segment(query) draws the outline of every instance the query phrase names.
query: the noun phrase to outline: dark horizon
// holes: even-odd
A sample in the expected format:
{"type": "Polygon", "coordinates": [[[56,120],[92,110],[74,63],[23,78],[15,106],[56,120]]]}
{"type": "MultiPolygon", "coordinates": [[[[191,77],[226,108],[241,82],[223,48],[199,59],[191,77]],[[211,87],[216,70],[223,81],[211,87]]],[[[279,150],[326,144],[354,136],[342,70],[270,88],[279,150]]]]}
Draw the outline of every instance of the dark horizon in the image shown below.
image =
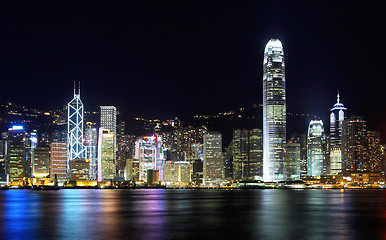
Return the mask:
{"type": "Polygon", "coordinates": [[[168,119],[177,117],[182,118],[196,114],[213,114],[254,104],[260,104],[262,100],[262,63],[265,44],[272,38],[279,38],[283,44],[286,68],[287,112],[306,113],[320,116],[327,127],[330,109],[336,101],[337,90],[341,95],[341,100],[348,109],[348,116],[360,115],[365,117],[371,130],[378,130],[386,135],[386,104],[384,100],[381,70],[385,64],[383,43],[386,39],[380,32],[386,20],[381,8],[371,3],[353,4],[330,2],[311,2],[260,1],[256,2],[208,2],[183,3],[171,2],[131,3],[115,2],[108,5],[91,2],[72,3],[62,2],[18,5],[14,3],[2,4],[0,29],[2,50],[0,56],[0,74],[3,90],[0,100],[3,104],[9,100],[17,104],[44,109],[59,109],[71,100],[73,92],[73,81],[81,81],[81,97],[87,111],[97,111],[100,105],[114,105],[126,116],[168,119]]]}

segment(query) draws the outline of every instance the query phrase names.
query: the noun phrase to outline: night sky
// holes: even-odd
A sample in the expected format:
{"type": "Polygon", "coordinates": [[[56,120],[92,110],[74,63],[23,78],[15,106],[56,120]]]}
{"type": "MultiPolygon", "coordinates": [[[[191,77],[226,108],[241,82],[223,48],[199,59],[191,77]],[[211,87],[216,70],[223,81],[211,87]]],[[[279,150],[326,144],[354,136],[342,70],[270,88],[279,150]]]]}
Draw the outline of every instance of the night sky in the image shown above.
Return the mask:
{"type": "Polygon", "coordinates": [[[0,55],[1,103],[11,100],[21,105],[46,109],[60,108],[72,99],[73,81],[81,81],[81,97],[85,105],[85,110],[98,110],[100,105],[115,105],[126,117],[139,116],[165,119],[177,116],[184,118],[199,113],[216,113],[262,102],[262,67],[264,46],[272,38],[279,38],[284,46],[286,66],[287,96],[287,108],[289,112],[315,114],[328,121],[329,110],[336,101],[336,94],[339,89],[342,101],[352,114],[365,116],[371,128],[386,132],[385,70],[386,16],[383,8],[368,0],[356,5],[351,1],[344,2],[328,1],[162,1],[105,1],[59,2],[55,1],[35,3],[31,1],[0,3],[0,55]]]}

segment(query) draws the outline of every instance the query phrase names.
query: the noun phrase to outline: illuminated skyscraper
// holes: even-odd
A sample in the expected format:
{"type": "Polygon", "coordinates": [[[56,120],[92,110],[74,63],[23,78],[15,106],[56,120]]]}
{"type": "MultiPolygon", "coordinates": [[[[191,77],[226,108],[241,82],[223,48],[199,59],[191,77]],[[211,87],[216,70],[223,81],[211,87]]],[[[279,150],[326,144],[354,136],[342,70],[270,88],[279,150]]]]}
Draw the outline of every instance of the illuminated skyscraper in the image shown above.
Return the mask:
{"type": "Polygon", "coordinates": [[[162,136],[155,135],[157,136],[145,136],[137,140],[135,144],[135,158],[139,160],[139,180],[147,180],[147,170],[152,169],[157,169],[159,174],[159,180],[161,181],[163,180],[164,160],[164,156],[162,142],[162,136]]]}
{"type": "Polygon", "coordinates": [[[34,149],[33,152],[32,173],[35,178],[43,178],[48,177],[49,173],[50,165],[50,147],[47,143],[41,142],[43,143],[39,143],[34,149]]]}
{"type": "Polygon", "coordinates": [[[83,114],[84,110],[82,101],[80,99],[80,82],[78,88],[78,92],[76,91],[75,82],[74,84],[74,98],[68,104],[68,117],[67,121],[68,125],[67,138],[68,160],[67,164],[74,159],[84,159],[86,154],[86,149],[83,143],[83,114]]]}
{"type": "Polygon", "coordinates": [[[325,136],[323,124],[322,120],[311,120],[309,124],[307,142],[307,176],[318,176],[325,175],[326,168],[325,155],[325,136]]]}
{"type": "Polygon", "coordinates": [[[368,157],[367,152],[367,128],[365,119],[363,117],[353,116],[348,119],[344,120],[342,126],[342,170],[345,172],[357,172],[368,171],[369,167],[367,164],[368,157]]]}
{"type": "Polygon", "coordinates": [[[87,160],[88,158],[90,164],[89,168],[90,172],[89,174],[90,180],[97,180],[97,148],[98,134],[97,129],[93,127],[90,125],[88,125],[85,131],[85,145],[87,153],[87,160]]]}
{"type": "Polygon", "coordinates": [[[116,170],[115,166],[114,155],[114,134],[108,130],[101,127],[99,129],[98,152],[98,182],[100,182],[108,180],[113,180],[115,177],[116,170]]]}
{"type": "Polygon", "coordinates": [[[50,144],[51,150],[51,162],[50,160],[51,168],[50,172],[51,170],[50,176],[55,179],[55,175],[56,175],[56,179],[61,182],[65,181],[67,177],[67,162],[66,147],[66,143],[64,142],[54,142],[50,144]]]}
{"type": "Polygon", "coordinates": [[[113,106],[100,106],[100,127],[109,130],[112,135],[113,133],[114,151],[114,162],[116,162],[116,157],[117,147],[116,143],[117,133],[117,122],[116,118],[117,112],[116,108],[113,106]]]}
{"type": "Polygon", "coordinates": [[[329,158],[330,158],[329,170],[330,170],[329,174],[334,175],[338,174],[338,173],[342,172],[342,161],[341,154],[342,132],[342,125],[345,118],[345,111],[348,110],[344,106],[340,101],[339,91],[337,97],[337,102],[330,111],[330,154],[329,158]]]}
{"type": "Polygon", "coordinates": [[[17,182],[21,184],[26,181],[26,167],[27,169],[26,162],[26,133],[24,130],[23,126],[14,126],[8,129],[8,138],[9,142],[8,155],[7,160],[9,168],[9,181],[17,182]]]}
{"type": "Polygon", "coordinates": [[[286,92],[285,88],[286,84],[285,79],[284,51],[281,42],[277,39],[271,39],[266,45],[264,54],[263,71],[263,175],[264,173],[263,179],[268,182],[284,180],[286,175],[286,160],[285,156],[286,136],[286,92]]]}
{"type": "Polygon", "coordinates": [[[331,143],[331,147],[339,147],[341,146],[342,134],[342,125],[343,121],[345,118],[345,111],[347,110],[341,102],[340,104],[340,96],[338,92],[337,98],[337,102],[330,111],[330,129],[331,143]]]}
{"type": "Polygon", "coordinates": [[[222,172],[223,167],[222,146],[222,137],[221,133],[217,132],[212,132],[208,131],[204,136],[204,151],[203,174],[203,184],[206,185],[216,184],[220,181],[223,176],[223,170],[222,172]]]}

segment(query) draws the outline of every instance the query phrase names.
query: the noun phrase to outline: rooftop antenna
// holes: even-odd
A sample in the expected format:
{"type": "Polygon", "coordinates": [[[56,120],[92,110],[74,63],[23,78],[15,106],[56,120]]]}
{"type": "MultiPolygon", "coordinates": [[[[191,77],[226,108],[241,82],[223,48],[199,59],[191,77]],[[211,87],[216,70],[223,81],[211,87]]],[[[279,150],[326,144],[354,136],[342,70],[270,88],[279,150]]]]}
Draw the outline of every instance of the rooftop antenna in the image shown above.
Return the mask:
{"type": "Polygon", "coordinates": [[[74,97],[76,94],[76,84],[74,80],[74,97]]]}
{"type": "Polygon", "coordinates": [[[78,94],[80,97],[80,81],[78,81],[78,94]]]}
{"type": "Polygon", "coordinates": [[[339,91],[338,89],[337,99],[337,103],[340,103],[340,98],[339,91]]]}

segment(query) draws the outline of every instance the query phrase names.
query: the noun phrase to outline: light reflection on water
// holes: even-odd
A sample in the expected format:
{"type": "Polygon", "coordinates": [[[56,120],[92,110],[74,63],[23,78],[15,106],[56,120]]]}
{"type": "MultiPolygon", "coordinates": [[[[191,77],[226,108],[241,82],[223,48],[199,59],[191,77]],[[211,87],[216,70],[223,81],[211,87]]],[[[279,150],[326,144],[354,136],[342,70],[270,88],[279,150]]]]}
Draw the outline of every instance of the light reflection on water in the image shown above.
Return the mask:
{"type": "Polygon", "coordinates": [[[121,190],[68,190],[55,191],[40,191],[20,190],[0,191],[0,239],[171,239],[321,239],[385,239],[386,235],[385,227],[386,219],[384,191],[376,190],[341,191],[337,190],[236,190],[232,191],[212,190],[175,190],[153,189],[121,190]]]}

